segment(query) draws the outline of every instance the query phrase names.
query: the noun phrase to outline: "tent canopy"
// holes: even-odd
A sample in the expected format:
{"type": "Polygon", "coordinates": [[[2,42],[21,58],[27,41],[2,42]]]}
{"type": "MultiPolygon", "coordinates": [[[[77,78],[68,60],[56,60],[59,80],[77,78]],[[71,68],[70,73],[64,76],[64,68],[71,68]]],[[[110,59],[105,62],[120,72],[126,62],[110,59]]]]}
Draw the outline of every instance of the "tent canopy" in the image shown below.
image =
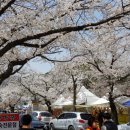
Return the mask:
{"type": "Polygon", "coordinates": [[[99,105],[108,103],[110,102],[105,99],[101,98],[98,99],[98,100],[91,104],[94,105],[99,105]]]}
{"type": "Polygon", "coordinates": [[[65,100],[64,96],[61,94],[57,100],[52,104],[53,106],[57,105],[61,105],[65,100]]]}
{"type": "Polygon", "coordinates": [[[127,101],[123,103],[121,104],[126,107],[130,107],[130,100],[128,101],[127,101]]]}
{"type": "MultiPolygon", "coordinates": [[[[79,105],[80,104],[84,103],[87,105],[85,106],[90,106],[102,104],[108,103],[108,101],[106,99],[100,98],[91,92],[83,86],[82,86],[79,91],[77,95],[76,103],[79,105]]],[[[72,105],[73,103],[73,98],[69,96],[68,98],[64,98],[63,95],[60,95],[58,99],[51,105],[55,105],[53,106],[58,105],[62,105],[60,106],[68,105],[72,105]]]]}
{"type": "Polygon", "coordinates": [[[100,99],[99,97],[98,97],[87,89],[83,86],[82,86],[80,90],[80,91],[85,97],[85,101],[86,105],[90,106],[91,105],[96,101],[100,99]]]}

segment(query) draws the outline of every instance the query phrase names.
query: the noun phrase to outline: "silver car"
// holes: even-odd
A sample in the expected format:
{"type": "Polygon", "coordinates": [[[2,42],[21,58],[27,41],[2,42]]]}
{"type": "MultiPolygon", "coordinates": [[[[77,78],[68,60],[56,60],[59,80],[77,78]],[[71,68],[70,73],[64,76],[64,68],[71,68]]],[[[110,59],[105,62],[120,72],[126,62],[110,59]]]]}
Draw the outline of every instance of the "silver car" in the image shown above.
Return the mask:
{"type": "Polygon", "coordinates": [[[32,114],[34,117],[38,117],[37,118],[48,126],[49,126],[49,123],[52,118],[52,116],[50,112],[46,111],[33,111],[32,114]]]}
{"type": "Polygon", "coordinates": [[[54,119],[53,118],[50,122],[50,130],[57,130],[55,129],[64,130],[86,130],[86,129],[88,125],[88,118],[89,120],[92,116],[93,115],[82,112],[65,112],[61,114],[58,118],[54,119]]]}
{"type": "Polygon", "coordinates": [[[126,124],[122,124],[118,125],[118,130],[130,130],[130,122],[126,124]]]}
{"type": "MultiPolygon", "coordinates": [[[[47,126],[46,125],[46,124],[41,121],[40,121],[35,117],[32,116],[31,128],[33,128],[37,130],[48,130],[47,126]]],[[[19,126],[21,129],[22,125],[22,116],[25,114],[20,114],[19,117],[19,126]]]]}

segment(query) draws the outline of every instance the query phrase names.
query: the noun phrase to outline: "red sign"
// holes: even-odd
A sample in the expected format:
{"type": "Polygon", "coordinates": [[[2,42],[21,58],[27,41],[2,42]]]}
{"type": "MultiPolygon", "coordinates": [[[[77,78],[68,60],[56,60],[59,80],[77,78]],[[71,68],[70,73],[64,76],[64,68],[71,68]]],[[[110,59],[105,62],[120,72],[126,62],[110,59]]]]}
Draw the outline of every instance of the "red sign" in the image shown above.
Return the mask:
{"type": "Polygon", "coordinates": [[[12,113],[10,114],[0,114],[0,130],[18,130],[19,128],[19,114],[12,113]]]}
{"type": "Polygon", "coordinates": [[[8,121],[19,121],[19,114],[0,114],[0,122],[5,121],[3,122],[8,121]]]}

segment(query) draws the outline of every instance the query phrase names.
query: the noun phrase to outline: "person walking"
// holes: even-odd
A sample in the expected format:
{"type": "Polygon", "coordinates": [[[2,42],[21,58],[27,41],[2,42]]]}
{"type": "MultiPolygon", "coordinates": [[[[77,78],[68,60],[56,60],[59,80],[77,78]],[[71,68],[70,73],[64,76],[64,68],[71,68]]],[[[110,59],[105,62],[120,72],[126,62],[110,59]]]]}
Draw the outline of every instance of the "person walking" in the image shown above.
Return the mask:
{"type": "Polygon", "coordinates": [[[18,130],[36,130],[32,128],[31,127],[32,118],[31,115],[27,114],[26,114],[22,116],[21,121],[22,127],[18,130]]]}
{"type": "Polygon", "coordinates": [[[96,120],[95,117],[91,117],[88,121],[88,128],[87,126],[86,130],[100,130],[99,125],[98,125],[96,120]]]}
{"type": "Polygon", "coordinates": [[[99,123],[99,127],[101,130],[101,126],[103,125],[103,116],[104,112],[100,111],[97,117],[99,123]]]}
{"type": "Polygon", "coordinates": [[[117,126],[111,118],[111,114],[109,113],[104,113],[103,116],[103,124],[101,128],[101,130],[118,130],[118,127],[117,126]]]}

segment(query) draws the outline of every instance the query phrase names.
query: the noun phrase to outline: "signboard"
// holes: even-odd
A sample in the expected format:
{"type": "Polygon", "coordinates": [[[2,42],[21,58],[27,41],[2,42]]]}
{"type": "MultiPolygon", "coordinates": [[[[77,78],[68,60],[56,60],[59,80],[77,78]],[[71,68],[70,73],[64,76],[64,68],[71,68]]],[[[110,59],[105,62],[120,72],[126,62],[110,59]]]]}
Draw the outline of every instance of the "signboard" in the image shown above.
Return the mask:
{"type": "Polygon", "coordinates": [[[37,100],[32,100],[32,107],[33,111],[39,110],[39,101],[37,100]]]}
{"type": "Polygon", "coordinates": [[[2,113],[4,114],[0,114],[0,130],[18,130],[19,128],[19,114],[12,113],[10,114],[2,113]]]}

